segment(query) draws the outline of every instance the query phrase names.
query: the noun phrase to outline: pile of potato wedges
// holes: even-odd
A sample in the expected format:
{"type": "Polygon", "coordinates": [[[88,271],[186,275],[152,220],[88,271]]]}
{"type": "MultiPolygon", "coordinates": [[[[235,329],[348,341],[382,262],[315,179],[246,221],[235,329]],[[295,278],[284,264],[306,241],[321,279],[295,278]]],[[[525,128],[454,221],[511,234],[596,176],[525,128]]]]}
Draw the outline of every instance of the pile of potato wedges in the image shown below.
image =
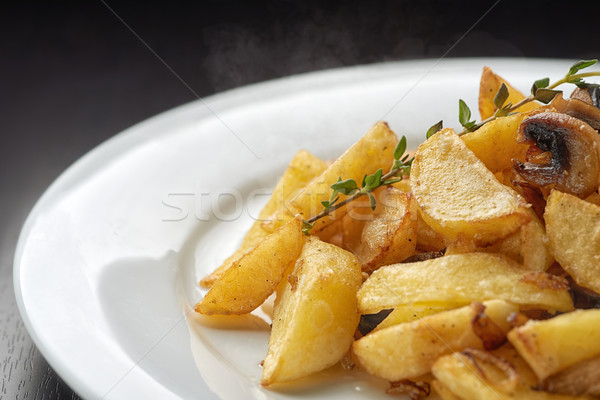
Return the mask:
{"type": "MultiPolygon", "coordinates": [[[[303,231],[303,222],[323,211],[322,202],[330,200],[331,186],[341,178],[361,181],[365,175],[392,168],[398,138],[385,122],[380,122],[337,159],[330,163],[302,150],[293,158],[239,249],[199,284],[209,290],[194,309],[204,315],[240,315],[253,312],[272,296],[276,296],[272,316],[272,329],[261,382],[264,387],[276,387],[322,370],[342,361],[345,368],[363,370],[390,383],[389,394],[405,394],[413,400],[435,395],[445,399],[591,399],[600,396],[600,150],[598,93],[577,88],[570,98],[556,97],[548,106],[529,102],[514,113],[494,120],[463,136],[450,129],[439,130],[416,149],[410,175],[395,183],[375,189],[376,208],[365,195],[315,222],[308,237],[303,231]]],[[[486,66],[481,79],[479,105],[482,120],[495,114],[494,96],[504,82],[513,105],[525,96],[486,66]]]]}

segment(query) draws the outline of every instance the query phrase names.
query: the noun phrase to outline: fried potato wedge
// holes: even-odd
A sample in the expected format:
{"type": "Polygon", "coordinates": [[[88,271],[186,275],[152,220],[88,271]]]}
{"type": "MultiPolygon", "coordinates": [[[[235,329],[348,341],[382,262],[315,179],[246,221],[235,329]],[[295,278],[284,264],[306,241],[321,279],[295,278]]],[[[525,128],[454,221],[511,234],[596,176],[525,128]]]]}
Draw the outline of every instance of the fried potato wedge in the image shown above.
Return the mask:
{"type": "Polygon", "coordinates": [[[464,244],[455,242],[448,245],[446,254],[457,254],[467,252],[478,252],[497,253],[505,255],[514,260],[526,269],[532,271],[545,271],[552,265],[554,259],[549,250],[544,225],[532,209],[528,209],[531,216],[531,221],[523,225],[518,231],[487,246],[474,246],[470,249],[461,248],[464,244]]]}
{"type": "Polygon", "coordinates": [[[443,236],[448,243],[462,236],[468,239],[472,239],[479,244],[486,244],[507,236],[516,231],[531,218],[525,201],[512,189],[499,183],[495,177],[465,144],[456,133],[450,129],[445,129],[434,135],[418,147],[412,167],[410,180],[412,189],[420,208],[422,217],[428,225],[443,236]]]}
{"type": "Polygon", "coordinates": [[[558,372],[550,376],[540,383],[539,388],[554,393],[558,393],[572,395],[579,395],[588,394],[596,396],[600,396],[600,355],[598,355],[580,362],[558,372]]]}
{"type": "MultiPolygon", "coordinates": [[[[322,210],[321,202],[329,200],[331,192],[330,186],[336,182],[340,176],[346,179],[352,179],[360,183],[365,175],[374,174],[380,167],[385,171],[391,167],[394,160],[393,152],[398,142],[398,138],[385,122],[380,122],[375,125],[357,142],[353,145],[328,167],[324,172],[305,187],[291,202],[291,206],[299,212],[305,220],[317,214],[322,210]]],[[[344,215],[346,211],[344,206],[327,217],[319,219],[314,226],[314,231],[318,231],[344,215]]]]}
{"type": "Polygon", "coordinates": [[[516,142],[516,136],[520,123],[529,115],[525,113],[520,113],[512,115],[498,118],[484,125],[480,128],[461,137],[467,146],[485,165],[489,170],[495,173],[507,169],[512,168],[512,159],[517,159],[524,162],[529,145],[516,142]]]}
{"type": "Polygon", "coordinates": [[[414,253],[417,241],[417,206],[412,194],[403,192],[393,187],[388,186],[377,189],[374,193],[377,205],[376,210],[371,210],[369,200],[365,201],[368,212],[355,213],[354,209],[348,213],[344,226],[345,231],[344,242],[344,247],[353,252],[359,259],[363,265],[363,270],[372,271],[382,266],[403,261],[414,253]]]}
{"type": "MultiPolygon", "coordinates": [[[[442,236],[427,225],[423,219],[420,212],[418,212],[417,219],[417,241],[416,250],[423,252],[433,252],[442,250],[446,247],[443,236],[442,236]]],[[[410,179],[404,179],[393,184],[392,186],[406,193],[412,193],[412,189],[410,185],[410,179]]]]}
{"type": "MultiPolygon", "coordinates": [[[[483,70],[480,82],[479,99],[479,109],[482,120],[489,118],[495,113],[497,109],[494,103],[494,99],[503,82],[505,84],[509,92],[509,96],[505,103],[510,103],[515,104],[526,97],[523,94],[494,72],[489,67],[485,66],[483,70]]],[[[541,106],[536,103],[530,102],[518,108],[517,111],[520,112],[531,111],[541,106]]]]}
{"type": "Polygon", "coordinates": [[[251,250],[269,234],[274,232],[275,225],[280,226],[293,218],[293,213],[286,209],[285,203],[312,180],[326,169],[328,164],[324,161],[304,150],[300,150],[293,158],[275,187],[269,200],[260,213],[257,219],[246,234],[240,247],[217,268],[212,273],[200,280],[200,285],[209,288],[220,275],[236,261],[251,250]],[[282,219],[276,224],[264,223],[272,218],[282,219]]]}
{"type": "Polygon", "coordinates": [[[374,330],[380,330],[395,325],[403,323],[412,322],[427,316],[433,315],[443,311],[445,311],[456,308],[456,305],[441,305],[437,304],[433,305],[424,305],[411,305],[401,306],[394,309],[381,323],[376,326],[374,330]]]}
{"type": "Polygon", "coordinates": [[[201,301],[195,305],[195,310],[200,313],[209,315],[216,314],[224,315],[249,313],[261,305],[273,292],[283,277],[285,270],[296,261],[307,238],[302,231],[302,219],[294,218],[273,233],[269,235],[252,250],[234,263],[215,281],[211,288],[201,301]]]}
{"type": "Polygon", "coordinates": [[[530,320],[524,325],[514,329],[508,334],[508,339],[535,372],[539,379],[543,379],[577,363],[600,354],[600,309],[590,309],[588,310],[578,310],[541,321],[530,320]]]}
{"type": "Polygon", "coordinates": [[[580,199],[575,196],[554,190],[549,196],[544,216],[550,249],[556,259],[565,270],[570,274],[577,284],[600,294],[600,207],[580,199]]]}
{"type": "Polygon", "coordinates": [[[373,314],[382,310],[408,305],[452,305],[460,306],[476,301],[499,299],[509,300],[525,308],[539,308],[551,311],[569,311],[573,309],[573,303],[568,291],[569,286],[566,280],[541,272],[526,271],[513,261],[502,255],[482,253],[469,253],[465,254],[449,255],[438,258],[414,263],[396,264],[377,269],[364,283],[358,293],[360,314],[373,314]]]}
{"type": "Polygon", "coordinates": [[[306,243],[289,277],[276,301],[268,353],[264,361],[261,385],[266,386],[299,378],[333,365],[345,355],[350,347],[359,319],[356,306],[356,293],[362,281],[361,265],[357,258],[345,250],[311,237],[306,243]]]}
{"type": "Polygon", "coordinates": [[[574,397],[549,393],[537,390],[520,380],[520,376],[514,365],[505,359],[490,353],[467,350],[440,357],[432,367],[432,372],[437,380],[435,387],[442,387],[441,394],[448,390],[454,397],[448,395],[449,399],[473,400],[488,399],[511,400],[523,399],[540,400],[559,400],[592,399],[592,397],[574,397]]]}
{"type": "Polygon", "coordinates": [[[458,396],[453,393],[447,388],[438,380],[434,380],[431,382],[431,386],[433,389],[438,395],[442,400],[462,400],[464,399],[458,396]]]}
{"type": "Polygon", "coordinates": [[[433,252],[440,251],[447,247],[443,236],[431,228],[424,220],[422,214],[423,214],[419,209],[417,220],[417,243],[416,250],[424,252],[433,252]]]}
{"type": "MultiPolygon", "coordinates": [[[[483,349],[482,341],[475,333],[472,328],[472,322],[475,308],[470,305],[458,309],[441,312],[412,322],[391,326],[387,328],[375,331],[361,338],[353,343],[352,350],[357,359],[360,366],[373,375],[392,381],[415,378],[429,372],[436,359],[443,355],[469,347],[483,349]]],[[[516,305],[500,300],[494,300],[484,303],[486,315],[505,333],[510,329],[510,324],[506,321],[509,315],[519,309],[516,305]]]]}

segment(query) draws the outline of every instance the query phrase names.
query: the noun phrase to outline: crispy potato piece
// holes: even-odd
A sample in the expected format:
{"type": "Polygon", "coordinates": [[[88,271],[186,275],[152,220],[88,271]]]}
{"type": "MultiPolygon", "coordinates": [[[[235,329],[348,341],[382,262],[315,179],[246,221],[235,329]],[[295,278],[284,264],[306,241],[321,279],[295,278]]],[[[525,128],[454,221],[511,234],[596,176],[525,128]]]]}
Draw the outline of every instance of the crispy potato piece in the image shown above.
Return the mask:
{"type": "Polygon", "coordinates": [[[455,304],[445,305],[441,305],[437,304],[433,305],[409,305],[397,307],[378,325],[376,326],[374,330],[380,330],[395,325],[415,321],[424,317],[436,314],[440,312],[452,309],[457,308],[455,304]]]}
{"type": "Polygon", "coordinates": [[[596,309],[578,310],[569,313],[563,314],[547,320],[539,321],[531,320],[522,326],[514,329],[508,335],[509,340],[534,371],[539,379],[543,379],[577,363],[600,354],[600,310],[596,309]]]}
{"type": "MultiPolygon", "coordinates": [[[[440,251],[446,247],[443,236],[438,233],[428,226],[421,216],[421,212],[418,212],[417,219],[417,242],[416,249],[417,251],[428,252],[440,251]]],[[[404,179],[391,185],[406,193],[411,192],[410,179],[404,179]]]]}
{"type": "Polygon", "coordinates": [[[431,228],[425,221],[422,216],[422,211],[419,210],[417,220],[417,245],[416,249],[419,251],[430,252],[440,251],[446,247],[445,241],[443,236],[431,228]]]}
{"type": "Polygon", "coordinates": [[[521,264],[525,269],[533,271],[546,271],[554,261],[554,259],[548,248],[547,241],[548,243],[544,225],[532,209],[528,209],[531,217],[531,221],[523,226],[515,233],[487,247],[484,251],[504,254],[521,264]]]}
{"type": "Polygon", "coordinates": [[[553,190],[549,196],[544,215],[550,250],[558,262],[573,278],[577,284],[600,294],[600,207],[572,195],[553,190]]]}
{"type": "Polygon", "coordinates": [[[362,263],[364,271],[373,271],[381,266],[403,261],[414,253],[417,240],[417,206],[412,194],[404,193],[392,186],[378,188],[374,193],[378,205],[373,211],[367,203],[368,214],[354,214],[353,210],[348,213],[344,230],[349,231],[344,238],[344,246],[354,253],[362,263]],[[352,225],[360,225],[362,229],[353,227],[352,225]],[[355,233],[360,232],[360,236],[355,233]]]}
{"type": "Polygon", "coordinates": [[[435,387],[443,386],[442,393],[447,390],[457,398],[463,400],[497,399],[502,400],[528,399],[535,400],[548,400],[593,399],[589,397],[575,397],[553,394],[534,389],[529,385],[520,382],[520,376],[513,366],[505,360],[489,353],[484,353],[480,356],[478,352],[468,350],[464,352],[457,352],[439,358],[432,367],[433,375],[439,380],[435,387]]]}
{"type": "Polygon", "coordinates": [[[552,311],[569,311],[573,309],[573,303],[568,291],[569,286],[566,280],[541,272],[532,272],[524,270],[513,261],[501,255],[482,253],[469,253],[467,254],[448,255],[438,258],[421,262],[390,265],[375,271],[363,284],[358,294],[359,302],[359,311],[363,314],[373,314],[381,310],[407,305],[464,305],[474,301],[497,299],[506,299],[527,308],[540,308],[552,311]]]}
{"type": "Polygon", "coordinates": [[[302,231],[302,221],[298,218],[294,218],[272,234],[268,236],[252,250],[233,264],[216,280],[209,291],[200,302],[196,304],[195,310],[202,314],[243,314],[248,313],[258,307],[272,294],[282,278],[287,267],[296,261],[299,256],[307,236],[302,231]]]}
{"type": "Polygon", "coordinates": [[[520,124],[529,115],[525,113],[521,113],[499,118],[487,123],[475,131],[466,134],[461,137],[467,146],[485,165],[489,170],[495,173],[512,167],[511,159],[517,159],[524,162],[529,145],[516,142],[516,134],[520,124]]]}
{"type": "Polygon", "coordinates": [[[580,395],[587,394],[600,396],[600,355],[598,355],[580,362],[558,372],[550,376],[540,383],[539,388],[551,392],[572,395],[580,395]]]}
{"type": "MultiPolygon", "coordinates": [[[[304,188],[291,202],[291,206],[299,212],[305,220],[317,214],[322,210],[321,202],[329,200],[331,192],[330,186],[336,182],[340,176],[344,179],[354,179],[357,183],[361,182],[365,174],[374,174],[380,167],[386,172],[391,167],[394,160],[393,153],[398,140],[396,135],[385,122],[379,122],[356,143],[347,150],[322,173],[304,188]]],[[[343,206],[328,217],[322,218],[316,222],[313,229],[318,231],[344,215],[347,211],[343,206]]]]}
{"type": "Polygon", "coordinates": [[[464,248],[464,243],[456,242],[449,244],[445,254],[458,254],[466,252],[482,252],[503,254],[517,262],[527,270],[536,271],[546,271],[552,264],[555,260],[550,253],[547,244],[547,239],[544,226],[533,210],[527,209],[531,216],[531,221],[524,225],[516,232],[487,246],[474,246],[470,249],[464,248]]]}
{"type": "MultiPolygon", "coordinates": [[[[479,100],[479,109],[482,120],[487,119],[495,113],[497,108],[494,104],[494,99],[502,83],[506,85],[509,92],[509,96],[505,104],[510,103],[515,104],[526,97],[523,94],[498,75],[492,71],[489,67],[485,66],[483,70],[480,83],[479,100]]],[[[531,111],[541,106],[539,104],[531,102],[524,105],[518,108],[517,111],[520,112],[531,111]]]]}
{"type": "Polygon", "coordinates": [[[406,193],[409,192],[413,191],[412,190],[410,186],[410,180],[405,178],[400,181],[393,183],[392,186],[399,190],[400,190],[406,193]]]}
{"type": "MultiPolygon", "coordinates": [[[[527,392],[523,392],[523,388],[528,389],[537,386],[538,380],[534,373],[509,342],[499,348],[489,352],[492,364],[485,360],[477,360],[472,356],[472,350],[466,351],[470,361],[472,364],[475,359],[478,366],[466,364],[469,368],[476,367],[482,368],[481,370],[486,372],[485,378],[479,375],[480,370],[474,370],[472,371],[477,379],[483,380],[488,384],[499,391],[503,389],[516,389],[521,393],[527,394],[527,392]],[[498,362],[503,363],[504,360],[508,363],[508,368],[513,368],[519,381],[514,382],[514,376],[510,377],[505,374],[511,370],[503,372],[494,368],[493,362],[498,362]],[[494,356],[499,358],[499,360],[494,360],[494,356]],[[517,389],[517,385],[524,387],[517,389]]],[[[439,392],[443,399],[464,399],[452,392],[438,380],[434,380],[433,385],[436,390],[441,389],[439,392]]],[[[448,369],[442,372],[450,376],[464,372],[464,371],[452,369],[448,369]]],[[[484,398],[486,393],[479,393],[477,399],[484,398]]],[[[438,368],[437,361],[433,368],[438,368]]],[[[452,365],[444,363],[447,366],[452,365]]],[[[441,358],[451,357],[445,356],[441,358]]],[[[506,363],[503,367],[507,367],[506,363]]]]}
{"type": "Polygon", "coordinates": [[[434,380],[431,384],[432,387],[436,393],[440,396],[442,400],[463,400],[462,398],[454,394],[447,388],[438,380],[434,380]]]}
{"type": "Polygon", "coordinates": [[[600,194],[597,192],[595,192],[593,193],[585,199],[588,202],[595,205],[600,206],[600,194]]]}
{"type": "Polygon", "coordinates": [[[200,285],[209,288],[223,272],[262,241],[268,234],[273,233],[275,229],[274,224],[265,223],[268,219],[276,217],[282,220],[276,225],[280,226],[293,218],[293,213],[286,210],[285,202],[293,196],[313,179],[320,174],[327,168],[328,164],[324,161],[304,150],[300,150],[291,161],[284,173],[275,187],[269,200],[260,213],[258,218],[246,234],[240,247],[217,268],[212,273],[200,280],[200,285]]]}
{"type": "Polygon", "coordinates": [[[268,353],[263,364],[263,373],[261,384],[265,386],[299,378],[328,367],[339,361],[347,352],[352,342],[354,333],[359,321],[359,316],[356,310],[356,293],[362,281],[360,264],[357,258],[349,252],[311,237],[306,243],[289,279],[276,302],[268,353]]]}
{"type": "Polygon", "coordinates": [[[421,210],[421,214],[426,223],[445,238],[448,243],[461,236],[474,240],[479,244],[487,244],[504,237],[518,230],[520,226],[530,220],[526,202],[513,190],[499,183],[494,176],[455,133],[449,128],[437,133],[418,147],[411,170],[411,186],[421,210]]]}
{"type": "MultiPolygon", "coordinates": [[[[376,376],[392,381],[415,378],[429,372],[433,364],[438,357],[469,347],[483,349],[482,340],[472,331],[472,321],[474,313],[474,307],[466,306],[461,308],[438,313],[413,322],[396,325],[373,332],[353,343],[352,350],[360,365],[370,373],[376,376]]],[[[518,307],[510,303],[500,300],[493,300],[484,303],[485,307],[485,313],[505,334],[510,328],[507,318],[510,314],[517,311],[518,307]]]]}

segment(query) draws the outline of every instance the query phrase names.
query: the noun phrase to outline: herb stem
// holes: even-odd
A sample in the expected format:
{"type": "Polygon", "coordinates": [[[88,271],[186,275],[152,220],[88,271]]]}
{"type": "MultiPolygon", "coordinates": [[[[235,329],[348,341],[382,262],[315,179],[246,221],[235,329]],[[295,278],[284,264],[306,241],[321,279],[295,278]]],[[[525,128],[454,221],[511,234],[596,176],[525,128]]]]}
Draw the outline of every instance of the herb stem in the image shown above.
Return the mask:
{"type": "MultiPolygon", "coordinates": [[[[547,89],[553,89],[565,83],[570,83],[574,80],[582,78],[596,76],[600,76],[600,71],[593,71],[595,72],[590,72],[568,75],[548,86],[547,89]]],[[[465,129],[457,134],[461,136],[467,133],[475,130],[479,128],[487,123],[492,121],[498,118],[498,115],[493,115],[475,125],[470,129],[465,129]]],[[[535,98],[532,94],[523,99],[513,105],[507,110],[509,113],[514,111],[525,104],[529,103],[535,100],[535,98]]]]}
{"type": "MultiPolygon", "coordinates": [[[[364,195],[366,195],[372,190],[365,190],[368,188],[362,188],[362,189],[351,195],[342,201],[334,204],[330,207],[322,211],[318,214],[314,216],[306,221],[307,223],[312,224],[318,220],[328,215],[337,209],[342,207],[351,202],[364,195]]],[[[404,172],[405,168],[392,168],[390,171],[381,177],[381,181],[383,182],[391,178],[398,177],[398,173],[404,172]]]]}
{"type": "Polygon", "coordinates": [[[551,85],[548,86],[548,89],[553,89],[564,83],[569,83],[573,80],[575,79],[589,77],[596,76],[600,76],[600,71],[596,71],[592,72],[589,72],[571,75],[566,76],[551,85]]]}

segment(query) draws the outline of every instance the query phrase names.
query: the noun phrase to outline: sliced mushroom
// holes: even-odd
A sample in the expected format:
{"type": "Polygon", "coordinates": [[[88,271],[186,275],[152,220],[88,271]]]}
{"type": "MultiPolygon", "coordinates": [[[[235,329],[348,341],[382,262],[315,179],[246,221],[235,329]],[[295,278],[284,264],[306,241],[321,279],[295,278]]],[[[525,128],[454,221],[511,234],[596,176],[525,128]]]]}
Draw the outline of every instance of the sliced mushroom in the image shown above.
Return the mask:
{"type": "Polygon", "coordinates": [[[571,95],[571,99],[576,99],[580,100],[597,108],[600,108],[600,87],[588,87],[586,88],[576,88],[571,95]]]}
{"type": "Polygon", "coordinates": [[[513,166],[517,174],[532,187],[536,187],[546,194],[552,188],[584,198],[593,193],[600,184],[600,136],[591,126],[579,119],[565,114],[553,112],[544,112],[533,116],[523,121],[519,128],[516,138],[518,142],[532,145],[533,149],[528,153],[527,162],[523,163],[517,160],[513,160],[513,166]]]}
{"type": "Polygon", "coordinates": [[[593,96],[583,90],[575,93],[575,97],[565,100],[560,94],[555,97],[552,104],[558,112],[564,113],[584,121],[597,131],[600,130],[600,108],[597,107],[599,93],[597,90],[593,96]],[[585,94],[589,94],[586,98],[585,94]]]}

